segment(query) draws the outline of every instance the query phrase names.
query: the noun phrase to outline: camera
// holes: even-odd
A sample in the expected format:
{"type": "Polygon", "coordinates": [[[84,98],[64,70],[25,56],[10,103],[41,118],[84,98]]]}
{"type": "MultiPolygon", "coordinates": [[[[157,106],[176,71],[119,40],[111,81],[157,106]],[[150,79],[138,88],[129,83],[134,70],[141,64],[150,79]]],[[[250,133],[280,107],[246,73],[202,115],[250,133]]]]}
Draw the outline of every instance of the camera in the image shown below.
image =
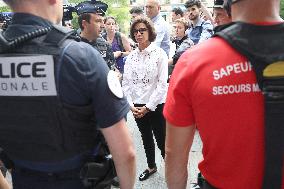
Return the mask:
{"type": "Polygon", "coordinates": [[[65,22],[73,19],[72,13],[76,11],[75,7],[71,4],[64,4],[63,7],[63,15],[62,24],[65,25],[65,22]]]}

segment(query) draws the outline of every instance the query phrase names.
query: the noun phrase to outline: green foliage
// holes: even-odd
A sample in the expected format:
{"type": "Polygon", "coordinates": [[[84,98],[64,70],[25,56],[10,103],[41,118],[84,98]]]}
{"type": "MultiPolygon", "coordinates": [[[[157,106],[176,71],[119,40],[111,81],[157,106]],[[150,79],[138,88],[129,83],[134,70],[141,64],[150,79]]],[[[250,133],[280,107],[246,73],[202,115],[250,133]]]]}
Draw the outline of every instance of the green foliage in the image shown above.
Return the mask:
{"type": "Polygon", "coordinates": [[[281,16],[284,20],[284,0],[281,0],[281,4],[280,13],[281,16]]]}
{"type": "Polygon", "coordinates": [[[2,6],[4,7],[0,7],[0,12],[11,12],[11,9],[7,6],[2,6]]]}
{"type": "MultiPolygon", "coordinates": [[[[128,33],[129,27],[129,20],[130,22],[129,12],[128,1],[126,0],[101,0],[104,2],[107,4],[108,4],[108,9],[106,15],[107,16],[112,16],[116,19],[118,24],[120,28],[123,33],[128,33]]],[[[76,14],[73,14],[73,18],[72,23],[75,28],[77,28],[79,27],[76,14]]],[[[69,0],[70,3],[75,3],[77,4],[83,1],[81,0],[69,0]]]]}

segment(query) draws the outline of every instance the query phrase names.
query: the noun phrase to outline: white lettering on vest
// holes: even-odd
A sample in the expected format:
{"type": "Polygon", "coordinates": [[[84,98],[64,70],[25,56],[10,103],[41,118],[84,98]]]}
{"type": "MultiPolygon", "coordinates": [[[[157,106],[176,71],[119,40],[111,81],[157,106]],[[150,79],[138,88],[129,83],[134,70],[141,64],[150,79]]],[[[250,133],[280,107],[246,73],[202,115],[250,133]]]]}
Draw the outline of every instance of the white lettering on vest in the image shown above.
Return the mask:
{"type": "Polygon", "coordinates": [[[216,80],[218,80],[224,77],[230,76],[232,73],[239,74],[243,72],[248,72],[252,70],[252,64],[251,66],[250,62],[244,62],[242,63],[236,63],[232,65],[228,65],[225,67],[218,70],[214,70],[213,73],[213,78],[216,80]]]}
{"type": "Polygon", "coordinates": [[[0,96],[56,96],[57,94],[55,85],[54,68],[54,63],[52,55],[34,55],[35,56],[0,57],[0,96]]]}

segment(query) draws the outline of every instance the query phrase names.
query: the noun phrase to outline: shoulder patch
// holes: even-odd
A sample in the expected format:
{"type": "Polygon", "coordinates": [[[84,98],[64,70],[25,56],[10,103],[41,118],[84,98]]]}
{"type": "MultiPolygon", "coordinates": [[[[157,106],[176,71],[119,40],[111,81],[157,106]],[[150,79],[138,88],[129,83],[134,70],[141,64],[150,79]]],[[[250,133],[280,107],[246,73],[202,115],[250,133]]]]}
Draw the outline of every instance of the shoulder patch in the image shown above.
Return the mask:
{"type": "Polygon", "coordinates": [[[119,78],[117,77],[119,77],[118,73],[112,70],[110,70],[108,74],[107,79],[108,86],[111,91],[115,96],[119,98],[123,98],[123,93],[120,82],[119,83],[119,78]]]}

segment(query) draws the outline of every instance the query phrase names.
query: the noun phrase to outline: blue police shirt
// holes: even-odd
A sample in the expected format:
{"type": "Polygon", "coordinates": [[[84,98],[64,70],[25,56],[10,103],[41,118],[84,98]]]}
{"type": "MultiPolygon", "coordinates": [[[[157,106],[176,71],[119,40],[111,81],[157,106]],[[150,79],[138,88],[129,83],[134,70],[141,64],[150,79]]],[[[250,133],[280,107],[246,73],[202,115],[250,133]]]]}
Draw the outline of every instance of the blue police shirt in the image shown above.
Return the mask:
{"type": "MultiPolygon", "coordinates": [[[[129,104],[125,98],[119,98],[112,93],[107,82],[107,77],[109,69],[105,63],[99,52],[87,43],[73,41],[65,49],[60,63],[55,63],[57,72],[55,75],[56,86],[60,99],[65,103],[77,106],[86,105],[92,103],[97,123],[99,128],[106,128],[111,126],[126,116],[129,111],[129,104]]],[[[34,15],[23,13],[16,13],[13,18],[11,24],[4,34],[7,39],[12,39],[39,28],[48,27],[52,25],[50,22],[34,15]]],[[[54,163],[34,162],[12,159],[16,165],[40,171],[57,171],[77,168],[80,163],[81,158],[78,154],[78,157],[73,157],[65,161],[54,163]]]]}

